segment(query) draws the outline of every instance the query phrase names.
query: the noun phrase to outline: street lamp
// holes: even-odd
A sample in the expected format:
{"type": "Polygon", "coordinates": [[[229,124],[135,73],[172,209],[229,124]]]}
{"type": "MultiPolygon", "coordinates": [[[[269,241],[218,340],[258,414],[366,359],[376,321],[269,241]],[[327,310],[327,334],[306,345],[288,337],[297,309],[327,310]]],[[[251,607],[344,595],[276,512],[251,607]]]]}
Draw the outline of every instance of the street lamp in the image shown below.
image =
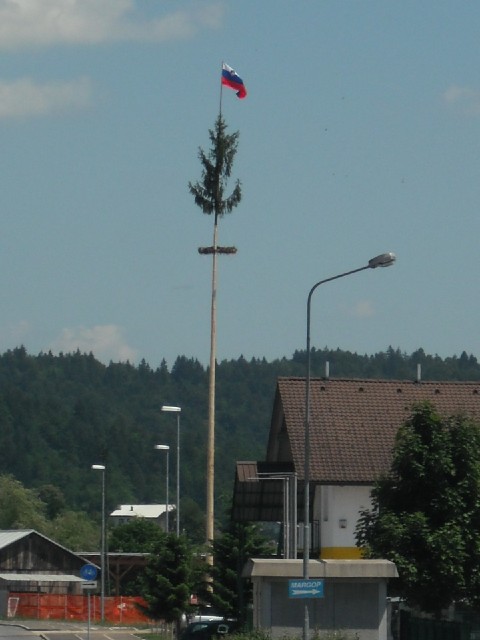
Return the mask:
{"type": "Polygon", "coordinates": [[[176,483],[176,530],[177,538],[180,534],[180,419],[181,407],[164,405],[160,408],[163,412],[167,412],[176,413],[177,417],[177,440],[176,483]]]}
{"type": "Polygon", "coordinates": [[[166,451],[166,497],[165,501],[166,509],[166,532],[169,533],[169,449],[170,449],[169,445],[163,445],[159,444],[154,447],[157,450],[161,450],[166,451]]]}
{"type": "MultiPolygon", "coordinates": [[[[319,286],[328,282],[342,278],[367,269],[374,269],[378,267],[386,267],[392,265],[396,259],[395,253],[388,252],[377,256],[373,258],[364,266],[317,282],[311,289],[308,295],[307,304],[307,319],[306,352],[307,357],[305,391],[304,465],[304,542],[303,575],[303,579],[309,579],[310,539],[310,422],[310,388],[311,366],[310,329],[311,307],[311,299],[314,292],[319,286]]],[[[309,623],[308,600],[306,600],[303,636],[303,640],[308,640],[309,630],[309,623]]]]}
{"type": "Polygon", "coordinates": [[[102,471],[102,511],[101,534],[101,621],[104,622],[105,618],[105,573],[106,569],[105,556],[105,544],[106,540],[105,535],[105,477],[106,469],[105,465],[98,464],[94,464],[90,467],[94,470],[102,471]]]}

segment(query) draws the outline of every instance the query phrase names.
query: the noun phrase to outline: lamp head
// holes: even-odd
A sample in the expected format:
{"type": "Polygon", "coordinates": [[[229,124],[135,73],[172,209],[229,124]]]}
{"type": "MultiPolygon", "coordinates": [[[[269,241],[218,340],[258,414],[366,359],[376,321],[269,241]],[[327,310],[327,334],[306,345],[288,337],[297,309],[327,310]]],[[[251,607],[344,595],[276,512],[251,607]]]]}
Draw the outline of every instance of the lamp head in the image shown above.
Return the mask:
{"type": "Polygon", "coordinates": [[[94,470],[100,470],[105,471],[106,467],[104,466],[106,465],[94,464],[90,467],[94,470]]]}
{"type": "Polygon", "coordinates": [[[170,447],[169,445],[164,445],[158,444],[153,447],[157,450],[163,450],[167,451],[171,448],[170,447]]]}
{"type": "Polygon", "coordinates": [[[385,267],[390,266],[396,261],[396,257],[394,253],[388,252],[389,253],[384,253],[377,256],[369,260],[368,265],[369,268],[385,267]]]}
{"type": "Polygon", "coordinates": [[[161,411],[166,412],[172,412],[179,413],[181,412],[181,408],[176,406],[172,406],[164,405],[161,407],[161,411]]]}

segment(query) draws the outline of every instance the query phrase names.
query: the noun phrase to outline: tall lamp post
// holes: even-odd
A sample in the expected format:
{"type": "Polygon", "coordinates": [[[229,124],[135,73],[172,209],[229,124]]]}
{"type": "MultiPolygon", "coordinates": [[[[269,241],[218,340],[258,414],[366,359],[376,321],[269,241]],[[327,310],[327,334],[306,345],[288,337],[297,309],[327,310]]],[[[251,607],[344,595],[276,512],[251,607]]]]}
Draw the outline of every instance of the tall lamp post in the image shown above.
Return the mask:
{"type": "MultiPolygon", "coordinates": [[[[306,350],[307,357],[306,370],[305,393],[304,458],[304,538],[303,579],[309,579],[310,539],[310,407],[311,365],[310,331],[311,311],[311,303],[312,295],[319,286],[328,282],[342,278],[364,270],[390,266],[395,262],[396,258],[395,254],[388,252],[377,256],[369,260],[367,264],[363,266],[317,282],[311,289],[308,295],[307,304],[307,317],[306,350]]],[[[305,602],[303,640],[308,640],[309,632],[309,617],[308,598],[305,602]]]]}
{"type": "Polygon", "coordinates": [[[105,574],[106,570],[105,553],[106,544],[105,527],[105,479],[106,469],[105,465],[97,464],[93,464],[91,468],[94,470],[102,471],[102,510],[101,533],[101,621],[104,622],[105,618],[105,574]]]}
{"type": "Polygon", "coordinates": [[[177,436],[176,477],[176,532],[177,538],[180,534],[180,418],[181,408],[177,406],[172,406],[164,405],[160,408],[163,412],[167,412],[176,413],[177,417],[177,436]]]}
{"type": "Polygon", "coordinates": [[[157,450],[161,450],[166,451],[166,497],[165,501],[166,509],[166,532],[169,533],[169,449],[170,449],[169,445],[164,445],[158,444],[153,447],[157,450]]]}

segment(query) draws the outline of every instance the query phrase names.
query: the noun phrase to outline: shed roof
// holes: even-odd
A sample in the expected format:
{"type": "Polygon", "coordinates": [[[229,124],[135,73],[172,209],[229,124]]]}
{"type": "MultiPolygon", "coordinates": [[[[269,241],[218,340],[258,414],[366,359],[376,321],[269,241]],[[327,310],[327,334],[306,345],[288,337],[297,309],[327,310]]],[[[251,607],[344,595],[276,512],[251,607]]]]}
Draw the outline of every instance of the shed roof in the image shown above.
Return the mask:
{"type": "Polygon", "coordinates": [[[35,531],[30,529],[28,530],[0,530],[0,550],[26,537],[35,531]]]}
{"type": "Polygon", "coordinates": [[[233,520],[252,521],[280,521],[283,517],[285,502],[285,489],[283,478],[294,473],[293,465],[289,463],[263,462],[237,462],[234,492],[235,497],[232,514],[233,520]]]}
{"type": "MultiPolygon", "coordinates": [[[[358,580],[373,579],[385,579],[398,577],[398,573],[394,563],[385,559],[361,560],[345,560],[339,559],[317,560],[312,559],[309,563],[309,572],[310,578],[334,578],[358,580]]],[[[263,577],[278,578],[301,578],[303,574],[303,560],[291,559],[259,559],[253,558],[248,560],[243,570],[243,576],[255,578],[263,577]]]]}
{"type": "Polygon", "coordinates": [[[11,573],[5,572],[0,574],[0,580],[11,582],[82,582],[86,582],[83,578],[69,574],[51,574],[29,573],[11,573]]]}

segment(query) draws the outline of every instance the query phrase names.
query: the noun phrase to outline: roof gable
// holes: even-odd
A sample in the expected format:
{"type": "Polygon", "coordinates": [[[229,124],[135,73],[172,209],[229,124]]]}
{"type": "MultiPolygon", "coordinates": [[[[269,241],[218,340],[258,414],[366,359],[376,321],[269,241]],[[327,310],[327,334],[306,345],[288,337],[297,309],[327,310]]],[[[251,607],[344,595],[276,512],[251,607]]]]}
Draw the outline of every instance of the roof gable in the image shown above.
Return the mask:
{"type": "Polygon", "coordinates": [[[30,571],[32,562],[37,569],[48,570],[54,573],[57,569],[65,573],[65,568],[69,571],[75,571],[85,564],[85,560],[81,554],[72,551],[44,535],[32,529],[23,530],[0,530],[0,568],[2,572],[11,571],[12,562],[18,568],[30,571]]]}
{"type": "Polygon", "coordinates": [[[27,529],[23,530],[0,530],[0,550],[8,547],[28,537],[42,539],[46,544],[54,546],[73,557],[80,558],[79,554],[74,552],[39,532],[33,529],[27,529]]]}

